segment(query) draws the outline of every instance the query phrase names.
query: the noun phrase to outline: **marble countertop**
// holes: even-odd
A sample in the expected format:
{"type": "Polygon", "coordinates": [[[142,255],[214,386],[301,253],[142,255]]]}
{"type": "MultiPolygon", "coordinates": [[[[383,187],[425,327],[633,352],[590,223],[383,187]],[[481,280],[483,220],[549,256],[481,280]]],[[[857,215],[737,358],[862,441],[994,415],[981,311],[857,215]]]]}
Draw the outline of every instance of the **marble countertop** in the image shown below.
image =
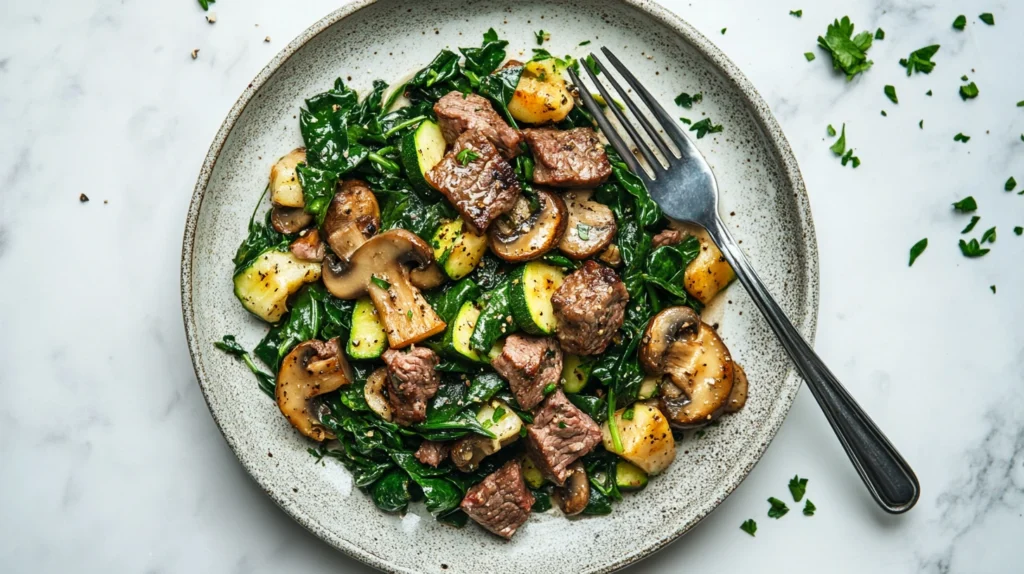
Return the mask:
{"type": "MultiPolygon", "coordinates": [[[[740,0],[664,2],[715,41],[761,91],[789,137],[808,184],[820,248],[821,306],[816,348],[913,465],[923,486],[920,502],[910,514],[889,517],[874,506],[808,391],[802,391],[779,435],[748,479],[697,529],[630,572],[712,571],[992,573],[1024,571],[1024,264],[1024,239],[1011,231],[1024,223],[1024,197],[1002,190],[1011,174],[1024,184],[1024,112],[1023,58],[1024,3],[1010,1],[882,0],[791,2],[740,0]],[[846,14],[863,29],[885,28],[886,36],[869,50],[875,67],[851,83],[834,74],[814,41],[832,19],[846,14]],[[956,247],[967,217],[952,213],[950,203],[968,194],[978,199],[982,220],[972,237],[995,224],[999,238],[986,257],[967,260],[956,247]],[[787,480],[795,474],[810,478],[808,494],[819,510],[812,519],[793,512],[778,521],[766,517],[768,496],[788,499],[787,480]],[[844,124],[863,166],[844,169],[829,150],[824,126],[844,124]],[[896,61],[921,46],[941,43],[934,73],[907,77],[896,61]],[[964,103],[956,93],[963,73],[978,84],[981,97],[964,103]],[[931,246],[911,269],[907,267],[907,249],[924,236],[931,246]],[[761,527],[753,539],[737,527],[752,516],[761,527]],[[968,29],[957,33],[949,25],[962,11],[969,14],[968,29]],[[883,95],[884,84],[895,84],[901,102],[894,106],[883,95]],[[993,11],[997,25],[985,26],[974,14],[993,11]],[[966,145],[952,141],[958,131],[972,137],[966,145]],[[800,20],[787,13],[803,7],[800,20]]],[[[180,314],[179,263],[184,217],[199,167],[221,120],[248,82],[288,41],[339,4],[339,0],[222,0],[213,6],[218,22],[210,26],[195,1],[85,0],[41,3],[6,1],[0,10],[7,29],[0,43],[0,294],[0,390],[0,561],[5,572],[369,572],[315,538],[281,512],[240,467],[206,410],[190,364],[180,314]]]]}

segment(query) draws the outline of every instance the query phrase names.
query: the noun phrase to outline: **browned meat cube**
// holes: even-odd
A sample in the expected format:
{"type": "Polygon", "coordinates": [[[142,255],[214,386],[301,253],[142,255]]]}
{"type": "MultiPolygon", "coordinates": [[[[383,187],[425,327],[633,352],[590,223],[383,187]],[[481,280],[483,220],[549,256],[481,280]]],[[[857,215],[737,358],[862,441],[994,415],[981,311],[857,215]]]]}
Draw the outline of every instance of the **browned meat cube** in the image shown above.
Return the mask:
{"type": "Polygon", "coordinates": [[[385,362],[388,372],[387,390],[395,422],[400,425],[407,426],[424,421],[426,417],[427,402],[437,393],[440,382],[440,377],[435,368],[439,363],[439,358],[433,350],[425,347],[412,347],[407,350],[390,349],[384,352],[381,358],[385,362]]]}
{"type": "Polygon", "coordinates": [[[429,183],[447,197],[466,221],[479,233],[483,233],[494,219],[512,208],[520,194],[520,187],[513,169],[486,137],[479,130],[471,130],[462,134],[441,161],[426,174],[429,183]]]}
{"type": "Polygon", "coordinates": [[[614,271],[593,261],[586,261],[583,267],[570,274],[552,296],[553,309],[558,325],[557,336],[562,347],[566,352],[581,355],[591,355],[603,352],[623,323],[626,305],[629,299],[629,295],[622,281],[614,271]]]}
{"type": "Polygon", "coordinates": [[[507,337],[501,355],[493,360],[492,367],[509,382],[512,391],[521,408],[528,410],[532,409],[543,400],[545,387],[549,384],[559,384],[563,361],[562,352],[555,340],[550,337],[533,337],[517,334],[507,337]]]}
{"type": "Polygon", "coordinates": [[[613,172],[604,147],[592,128],[574,128],[566,131],[542,127],[542,129],[525,129],[523,133],[536,161],[533,176],[533,182],[540,185],[548,185],[558,187],[594,187],[604,182],[613,172]]]}
{"type": "Polygon", "coordinates": [[[570,474],[568,467],[578,459],[591,451],[602,439],[600,428],[589,416],[580,410],[568,400],[562,391],[558,389],[546,399],[534,417],[533,423],[527,425],[528,448],[534,460],[546,477],[561,486],[570,474]]]}
{"type": "Polygon", "coordinates": [[[682,242],[687,234],[679,230],[668,228],[656,234],[652,237],[652,248],[655,249],[659,247],[676,245],[682,242]]]}
{"type": "Polygon", "coordinates": [[[446,442],[439,442],[425,440],[420,445],[414,455],[417,460],[423,464],[436,468],[448,457],[450,450],[450,444],[446,442]]]}
{"type": "Polygon", "coordinates": [[[518,460],[510,460],[498,470],[484,478],[481,482],[470,488],[459,506],[469,517],[494,534],[510,539],[516,531],[529,517],[534,498],[526,487],[518,460]]]}
{"type": "Polygon", "coordinates": [[[433,107],[446,141],[450,144],[454,143],[460,135],[469,130],[478,130],[495,145],[503,156],[510,159],[521,153],[520,146],[522,135],[516,130],[510,127],[498,114],[487,99],[475,94],[462,94],[456,90],[440,98],[433,107]]]}

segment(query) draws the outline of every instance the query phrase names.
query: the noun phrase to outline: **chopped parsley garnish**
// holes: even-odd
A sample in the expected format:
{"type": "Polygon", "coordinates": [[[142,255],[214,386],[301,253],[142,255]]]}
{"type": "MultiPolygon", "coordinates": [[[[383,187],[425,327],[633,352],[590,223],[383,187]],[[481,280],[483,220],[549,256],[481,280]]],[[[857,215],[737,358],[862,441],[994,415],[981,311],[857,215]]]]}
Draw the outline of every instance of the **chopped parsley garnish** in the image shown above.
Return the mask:
{"type": "Polygon", "coordinates": [[[994,25],[994,18],[993,14],[989,13],[983,13],[979,15],[979,19],[985,23],[990,26],[994,25]]]}
{"type": "Polygon", "coordinates": [[[976,83],[972,81],[969,84],[961,86],[959,89],[959,93],[962,100],[972,99],[977,97],[979,93],[976,83]]]}
{"type": "Polygon", "coordinates": [[[550,39],[550,33],[543,30],[537,30],[535,34],[536,41],[538,46],[542,45],[545,41],[550,39]]]}
{"type": "Polygon", "coordinates": [[[588,54],[583,60],[584,65],[596,76],[600,74],[600,69],[597,64],[593,56],[588,54]]]}
{"type": "Polygon", "coordinates": [[[710,118],[706,118],[691,125],[690,131],[695,131],[699,140],[709,133],[719,133],[723,131],[723,126],[713,124],[710,118]]]}
{"type": "Polygon", "coordinates": [[[976,216],[972,216],[971,220],[967,226],[961,231],[962,235],[968,233],[973,230],[973,229],[980,220],[980,216],[976,216]]]}
{"type": "Polygon", "coordinates": [[[969,79],[967,75],[966,74],[961,76],[961,81],[967,82],[969,79]]]}
{"type": "Polygon", "coordinates": [[[959,133],[954,136],[954,141],[957,141],[962,143],[966,143],[970,140],[970,136],[964,135],[963,133],[959,133]]]}
{"type": "Polygon", "coordinates": [[[969,243],[961,239],[959,242],[959,246],[962,253],[965,257],[973,258],[980,257],[988,253],[991,250],[987,248],[981,248],[980,244],[977,239],[971,239],[969,243]]]}
{"type": "Polygon", "coordinates": [[[952,204],[955,210],[961,213],[969,213],[977,210],[977,204],[975,199],[971,196],[968,196],[963,199],[959,201],[952,204]]]}
{"type": "Polygon", "coordinates": [[[589,241],[589,233],[591,226],[587,224],[583,223],[578,223],[576,227],[578,237],[583,241],[589,241]]]}
{"type": "Polygon", "coordinates": [[[1015,226],[1013,232],[1018,236],[1024,235],[1024,227],[1020,226],[1015,226]]]}
{"type": "MultiPolygon", "coordinates": [[[[799,10],[793,10],[789,11],[789,14],[798,18],[802,17],[802,13],[803,13],[802,9],[797,9],[799,10]]],[[[751,522],[753,521],[748,521],[751,522]]]]}
{"type": "Polygon", "coordinates": [[[788,486],[795,502],[801,501],[805,494],[808,480],[807,478],[801,478],[796,474],[789,482],[788,486]]]}
{"type": "Polygon", "coordinates": [[[625,420],[633,420],[635,413],[635,409],[631,406],[624,411],[622,417],[625,420]]]}
{"type": "Polygon", "coordinates": [[[1024,107],[1024,100],[1017,102],[1016,107],[1024,107]]]}
{"type": "Polygon", "coordinates": [[[979,243],[983,244],[987,242],[991,244],[995,243],[997,237],[996,234],[996,227],[994,226],[984,232],[981,239],[979,243]]]}
{"type": "Polygon", "coordinates": [[[996,295],[996,285],[992,285],[991,284],[990,289],[994,295],[995,293],[996,295]]]}
{"type": "Polygon", "coordinates": [[[849,163],[852,161],[853,169],[859,167],[860,163],[860,158],[853,156],[853,150],[851,147],[841,158],[841,165],[845,167],[849,163]]]}
{"type": "Polygon", "coordinates": [[[898,104],[898,98],[894,86],[890,85],[884,85],[884,93],[894,104],[898,104]]]}
{"type": "Polygon", "coordinates": [[[504,416],[506,412],[504,408],[499,406],[494,412],[491,418],[491,420],[495,423],[499,422],[504,416]]]}
{"type": "Polygon", "coordinates": [[[907,69],[907,75],[909,76],[915,71],[927,74],[933,70],[936,64],[931,59],[939,49],[941,45],[931,45],[912,52],[906,59],[900,59],[899,63],[907,69]]]}
{"type": "Polygon", "coordinates": [[[884,117],[887,117],[887,112],[885,110],[881,110],[880,115],[884,117]]]}
{"type": "Polygon", "coordinates": [[[480,155],[474,151],[470,149],[464,149],[456,155],[456,159],[461,165],[465,166],[474,161],[480,157],[480,155]]]}
{"type": "Polygon", "coordinates": [[[816,58],[815,54],[812,52],[805,52],[804,55],[805,59],[809,62],[815,60],[816,58]]]}
{"type": "Polygon", "coordinates": [[[564,421],[560,421],[558,424],[558,426],[561,430],[562,429],[566,428],[567,425],[566,424],[564,421]]]}
{"type": "Polygon", "coordinates": [[[847,15],[841,20],[837,19],[827,27],[826,35],[817,37],[818,44],[832,55],[834,69],[843,71],[847,76],[847,80],[852,80],[856,75],[869,69],[874,63],[867,59],[866,53],[872,43],[872,36],[870,32],[865,31],[853,37],[854,26],[847,15]]]}
{"type": "Polygon", "coordinates": [[[556,390],[557,386],[553,383],[550,383],[544,387],[543,391],[544,395],[546,395],[550,394],[556,390]]]}
{"type": "Polygon", "coordinates": [[[919,121],[919,128],[922,129],[923,129],[923,119],[919,121]]]}
{"type": "Polygon", "coordinates": [[[208,11],[209,9],[209,5],[214,3],[217,1],[215,0],[198,0],[199,5],[201,6],[204,11],[208,11]]]}
{"type": "Polygon", "coordinates": [[[757,523],[752,519],[748,519],[741,524],[740,529],[754,537],[757,529],[757,523]]]}
{"type": "Polygon", "coordinates": [[[1004,190],[1009,192],[1014,190],[1017,183],[1014,177],[1011,176],[1004,185],[1004,190]]]}
{"type": "Polygon", "coordinates": [[[588,45],[592,42],[590,40],[586,40],[580,43],[577,45],[582,46],[588,45]]]}
{"type": "MultiPolygon", "coordinates": [[[[837,155],[843,155],[846,149],[845,128],[845,122],[842,126],[842,131],[840,136],[838,140],[830,147],[831,151],[837,155]]],[[[829,124],[830,131],[830,135],[835,136],[835,131],[833,127],[829,124]]]]}
{"type": "Polygon", "coordinates": [[[722,28],[721,30],[721,34],[724,35],[726,34],[727,28],[722,28]]]}
{"type": "Polygon", "coordinates": [[[802,512],[806,516],[813,516],[816,510],[815,505],[808,499],[806,502],[802,512]]]}
{"type": "Polygon", "coordinates": [[[682,123],[689,125],[692,123],[690,119],[683,117],[681,117],[679,118],[682,123]]]}
{"type": "Polygon", "coordinates": [[[378,287],[384,290],[389,290],[391,286],[387,281],[376,276],[371,276],[371,282],[378,287]]]}
{"type": "Polygon", "coordinates": [[[411,320],[413,316],[413,312],[410,308],[410,310],[407,310],[406,315],[407,319],[411,321],[411,320]]]}
{"type": "Polygon", "coordinates": [[[830,137],[834,137],[837,133],[833,126],[830,123],[827,127],[827,133],[830,137]]]}
{"type": "Polygon", "coordinates": [[[919,241],[912,246],[910,250],[910,257],[908,267],[913,265],[917,258],[924,252],[927,247],[928,243],[928,239],[924,238],[919,241]]]}
{"type": "Polygon", "coordinates": [[[961,30],[961,31],[965,29],[967,22],[965,15],[959,15],[954,21],[952,25],[954,29],[961,30]]]}
{"type": "Polygon", "coordinates": [[[785,515],[789,510],[786,504],[782,501],[774,497],[770,497],[768,500],[771,506],[768,512],[768,517],[778,519],[785,515]]]}
{"type": "Polygon", "coordinates": [[[691,109],[693,105],[702,101],[703,97],[702,93],[699,92],[692,95],[682,91],[673,101],[679,106],[687,109],[691,109]]]}
{"type": "Polygon", "coordinates": [[[925,95],[931,97],[933,95],[932,90],[928,90],[925,95]]]}
{"type": "Polygon", "coordinates": [[[874,38],[876,40],[884,40],[885,36],[885,32],[882,28],[878,28],[875,33],[874,38]]]}

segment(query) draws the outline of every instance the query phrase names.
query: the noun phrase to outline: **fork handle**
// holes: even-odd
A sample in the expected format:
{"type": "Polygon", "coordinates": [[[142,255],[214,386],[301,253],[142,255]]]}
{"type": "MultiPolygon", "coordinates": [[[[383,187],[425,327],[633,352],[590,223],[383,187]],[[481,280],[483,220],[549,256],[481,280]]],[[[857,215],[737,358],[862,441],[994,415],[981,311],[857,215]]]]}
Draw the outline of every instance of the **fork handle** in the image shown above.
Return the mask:
{"type": "Polygon", "coordinates": [[[792,360],[797,370],[806,382],[853,464],[873,497],[884,510],[894,514],[903,513],[912,508],[919,498],[920,488],[916,475],[903,458],[827,367],[788,319],[748,261],[720,218],[716,216],[706,229],[732,267],[737,277],[766,319],[792,360]]]}

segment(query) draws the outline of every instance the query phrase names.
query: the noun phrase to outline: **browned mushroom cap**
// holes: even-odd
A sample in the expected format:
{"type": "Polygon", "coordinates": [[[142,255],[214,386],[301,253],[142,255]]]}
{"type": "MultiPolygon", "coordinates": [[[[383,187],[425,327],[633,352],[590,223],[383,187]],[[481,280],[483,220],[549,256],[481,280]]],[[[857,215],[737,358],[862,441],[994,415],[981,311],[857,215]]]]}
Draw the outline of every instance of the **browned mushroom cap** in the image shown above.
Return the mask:
{"type": "Polygon", "coordinates": [[[617,245],[611,243],[598,257],[598,259],[603,262],[612,267],[619,267],[622,263],[621,253],[617,245]]]}
{"type": "Polygon", "coordinates": [[[732,413],[739,411],[744,406],[747,399],[748,387],[748,381],[744,369],[737,363],[733,362],[734,376],[733,386],[727,401],[725,412],[732,413]]]}
{"type": "Polygon", "coordinates": [[[350,366],[342,353],[338,338],[328,341],[310,340],[297,345],[283,360],[277,378],[275,394],[279,408],[289,422],[302,434],[317,441],[335,438],[333,434],[323,426],[319,419],[314,398],[351,383],[354,377],[350,366]]]}
{"type": "Polygon", "coordinates": [[[568,225],[558,245],[560,251],[571,258],[580,260],[589,258],[601,252],[611,243],[615,236],[617,229],[614,213],[605,205],[592,200],[592,190],[580,190],[563,193],[562,197],[566,204],[568,213],[568,225]]]}
{"type": "Polygon", "coordinates": [[[384,323],[391,348],[400,349],[444,331],[446,324],[434,311],[413,283],[413,272],[418,269],[425,277],[430,275],[429,267],[436,267],[432,251],[424,241],[408,230],[394,229],[373,237],[356,250],[347,262],[332,256],[325,258],[322,268],[322,277],[326,288],[335,297],[352,300],[368,293],[384,323]]]}
{"type": "Polygon", "coordinates": [[[558,489],[560,507],[564,514],[571,516],[581,513],[589,503],[590,493],[590,483],[585,469],[581,461],[577,459],[568,469],[570,474],[566,481],[564,486],[558,489]]]}
{"type": "Polygon", "coordinates": [[[707,424],[724,412],[734,383],[734,368],[728,349],[712,328],[699,320],[691,309],[683,307],[673,307],[664,310],[651,319],[641,342],[640,361],[650,374],[663,376],[666,380],[661,384],[660,406],[672,425],[678,428],[694,428],[707,424]]]}
{"type": "Polygon", "coordinates": [[[316,229],[310,230],[291,242],[289,249],[297,258],[308,261],[322,261],[325,255],[325,247],[323,243],[320,239],[319,233],[316,229]]]}
{"type": "Polygon", "coordinates": [[[381,367],[376,370],[368,377],[364,387],[364,398],[371,410],[384,420],[389,422],[393,419],[392,407],[385,393],[385,388],[387,381],[388,373],[386,367],[381,367]]]}
{"type": "Polygon", "coordinates": [[[340,183],[324,217],[323,228],[326,240],[335,255],[346,260],[364,243],[380,229],[380,212],[376,198],[366,183],[360,180],[347,180],[340,183]]]}
{"type": "Polygon", "coordinates": [[[273,206],[271,213],[271,225],[277,232],[288,235],[296,233],[309,226],[314,221],[314,217],[310,214],[305,212],[303,207],[294,208],[290,207],[273,206]]]}
{"type": "Polygon", "coordinates": [[[524,196],[520,196],[512,210],[495,221],[489,230],[489,243],[492,251],[500,258],[515,262],[536,259],[557,246],[566,228],[568,222],[566,205],[558,195],[548,191],[537,189],[538,209],[531,210],[530,201],[524,196]]]}

